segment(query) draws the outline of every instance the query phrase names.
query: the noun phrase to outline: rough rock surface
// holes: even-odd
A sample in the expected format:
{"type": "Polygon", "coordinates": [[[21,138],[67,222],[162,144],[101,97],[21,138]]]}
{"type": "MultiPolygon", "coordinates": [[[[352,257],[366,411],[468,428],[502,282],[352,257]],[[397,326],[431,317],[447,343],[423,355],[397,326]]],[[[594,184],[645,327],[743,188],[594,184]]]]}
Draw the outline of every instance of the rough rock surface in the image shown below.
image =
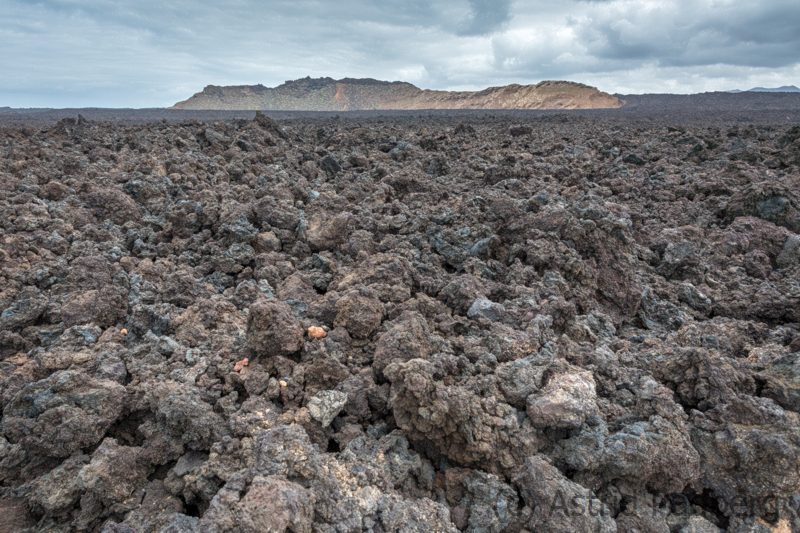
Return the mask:
{"type": "Polygon", "coordinates": [[[21,125],[0,129],[0,530],[133,532],[338,531],[473,532],[571,531],[736,532],[800,531],[800,128],[792,124],[706,118],[639,120],[634,116],[437,114],[256,119],[118,124],[69,119],[41,127],[21,125]]]}
{"type": "Polygon", "coordinates": [[[315,395],[309,400],[308,407],[310,416],[321,423],[322,427],[328,427],[341,410],[346,405],[348,397],[346,393],[332,390],[321,391],[315,395]]]}

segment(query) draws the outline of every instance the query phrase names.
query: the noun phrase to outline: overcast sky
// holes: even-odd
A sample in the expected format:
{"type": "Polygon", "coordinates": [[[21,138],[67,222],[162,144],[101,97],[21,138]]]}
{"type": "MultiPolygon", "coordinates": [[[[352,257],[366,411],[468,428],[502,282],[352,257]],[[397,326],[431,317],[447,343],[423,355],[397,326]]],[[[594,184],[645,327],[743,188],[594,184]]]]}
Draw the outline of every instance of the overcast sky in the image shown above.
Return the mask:
{"type": "Polygon", "coordinates": [[[425,89],[474,89],[514,82],[531,84],[548,78],[586,82],[610,93],[695,92],[800,83],[800,0],[375,0],[0,0],[0,107],[74,107],[78,106],[159,107],[187,98],[207,84],[276,84],[303,76],[362,77],[409,81],[425,89]]]}

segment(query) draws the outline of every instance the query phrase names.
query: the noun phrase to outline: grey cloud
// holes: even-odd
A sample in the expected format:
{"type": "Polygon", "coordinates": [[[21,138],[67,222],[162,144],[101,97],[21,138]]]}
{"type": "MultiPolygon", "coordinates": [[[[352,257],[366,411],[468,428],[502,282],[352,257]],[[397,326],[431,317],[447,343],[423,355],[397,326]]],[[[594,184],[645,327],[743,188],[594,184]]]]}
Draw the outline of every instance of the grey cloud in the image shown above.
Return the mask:
{"type": "Polygon", "coordinates": [[[718,0],[566,0],[562,2],[515,0],[381,0],[239,0],[227,2],[202,0],[2,0],[0,6],[0,70],[8,74],[0,78],[0,105],[45,105],[162,106],[187,97],[207,84],[274,84],[302,76],[368,76],[385,79],[404,79],[429,88],[476,88],[513,82],[528,83],[546,79],[597,80],[606,91],[630,87],[656,89],[680,79],[681,70],[693,73],[682,88],[706,88],[711,84],[792,84],[800,66],[800,4],[795,0],[773,0],[769,2],[718,0]]]}
{"type": "Polygon", "coordinates": [[[660,3],[656,9],[637,9],[639,2],[616,2],[609,8],[593,8],[591,17],[573,21],[572,26],[591,54],[599,60],[612,59],[624,59],[632,61],[655,61],[664,66],[690,66],[714,64],[726,64],[740,66],[765,66],[774,67],[796,64],[800,55],[800,3],[795,1],[776,0],[769,2],[743,2],[729,3],[702,1],[683,1],[660,3]]]}
{"type": "Polygon", "coordinates": [[[511,19],[511,4],[510,0],[469,0],[471,11],[470,16],[459,32],[462,35],[480,35],[488,33],[498,29],[511,19]]]}

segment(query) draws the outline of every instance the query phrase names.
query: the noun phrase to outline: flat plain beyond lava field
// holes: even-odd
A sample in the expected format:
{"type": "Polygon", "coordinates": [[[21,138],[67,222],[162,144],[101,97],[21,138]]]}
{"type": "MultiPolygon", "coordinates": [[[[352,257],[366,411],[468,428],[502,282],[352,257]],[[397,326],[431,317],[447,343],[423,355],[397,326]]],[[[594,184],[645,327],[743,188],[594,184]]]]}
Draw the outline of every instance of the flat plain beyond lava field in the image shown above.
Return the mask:
{"type": "Polygon", "coordinates": [[[620,110],[561,112],[278,113],[224,112],[80,110],[0,111],[0,531],[342,532],[347,531],[800,532],[800,97],[787,95],[702,95],[695,97],[628,97],[620,110]]]}

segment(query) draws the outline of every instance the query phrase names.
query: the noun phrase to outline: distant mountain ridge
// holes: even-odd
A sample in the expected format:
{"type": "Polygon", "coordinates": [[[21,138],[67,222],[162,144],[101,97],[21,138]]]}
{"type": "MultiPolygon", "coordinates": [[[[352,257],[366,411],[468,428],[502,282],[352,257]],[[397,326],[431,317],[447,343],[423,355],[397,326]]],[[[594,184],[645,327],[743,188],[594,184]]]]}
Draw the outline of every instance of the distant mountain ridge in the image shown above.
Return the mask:
{"type": "Polygon", "coordinates": [[[784,86],[772,88],[757,87],[744,91],[736,89],[727,92],[735,93],[746,92],[757,92],[780,93],[800,93],[800,89],[796,86],[792,85],[784,86]]]}
{"type": "Polygon", "coordinates": [[[334,111],[364,110],[459,109],[574,109],[617,108],[622,106],[622,101],[616,97],[584,84],[565,81],[544,81],[534,85],[513,84],[476,91],[446,91],[421,89],[410,83],[398,81],[391,82],[372,79],[345,78],[338,80],[329,77],[321,78],[305,78],[286,82],[273,88],[262,85],[222,86],[210,85],[186,100],[175,104],[174,109],[211,110],[334,111]]]}

